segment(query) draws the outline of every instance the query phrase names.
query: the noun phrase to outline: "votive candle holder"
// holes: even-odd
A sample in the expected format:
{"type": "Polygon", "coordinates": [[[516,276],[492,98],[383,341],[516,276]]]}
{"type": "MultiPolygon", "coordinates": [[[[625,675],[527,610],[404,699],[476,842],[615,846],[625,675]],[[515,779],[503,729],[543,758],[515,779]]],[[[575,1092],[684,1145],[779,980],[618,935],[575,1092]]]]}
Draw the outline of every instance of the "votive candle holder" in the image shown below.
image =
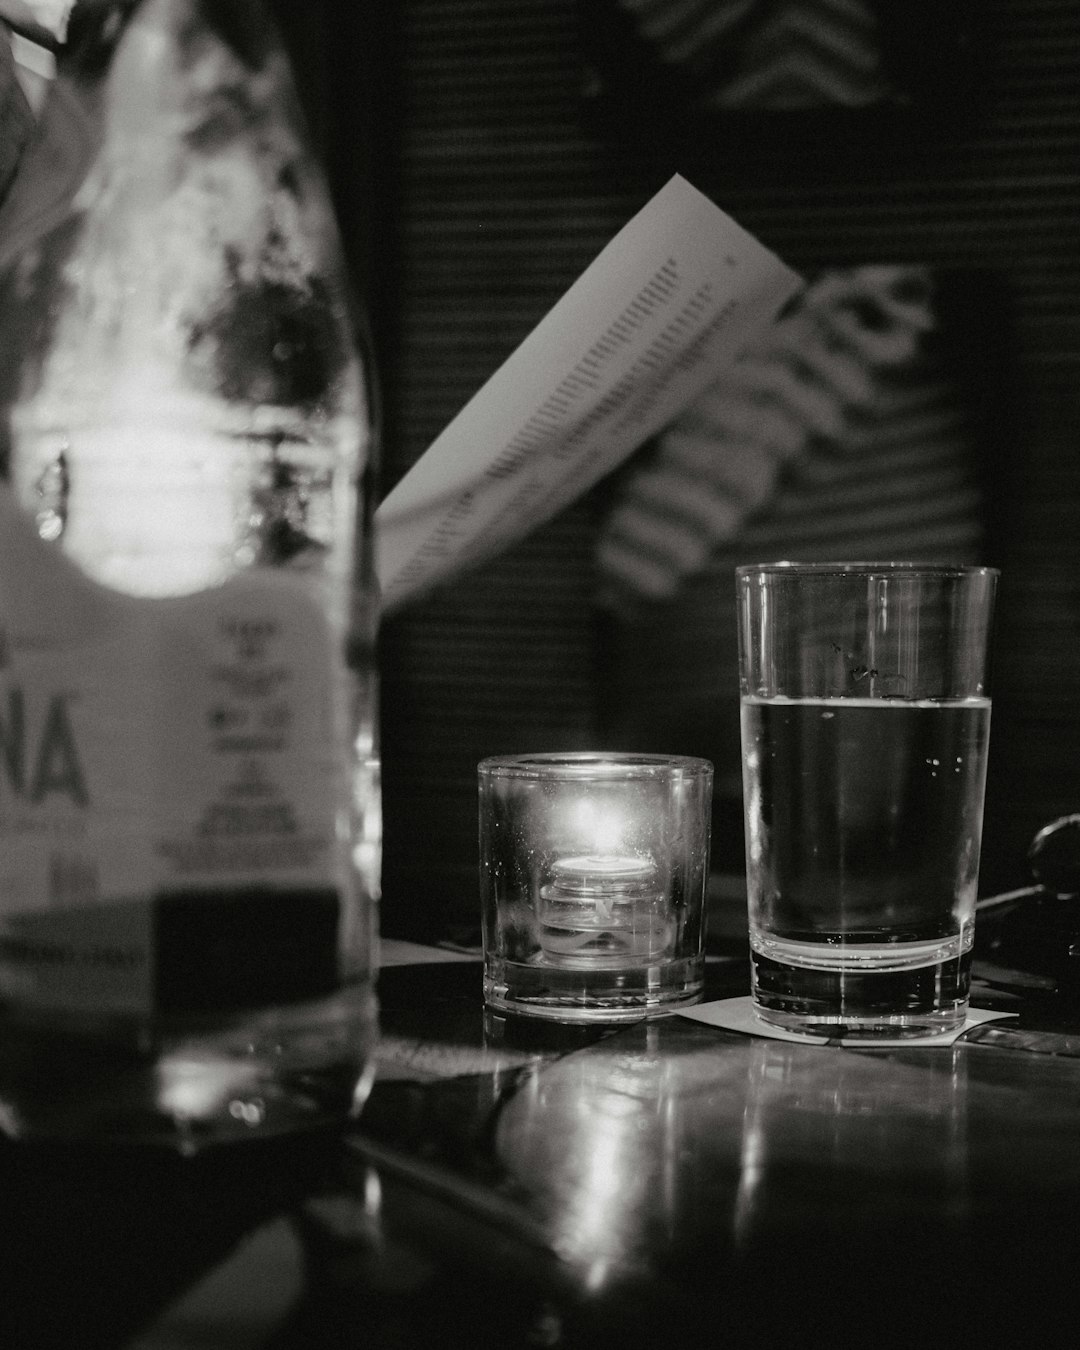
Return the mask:
{"type": "Polygon", "coordinates": [[[632,1021],[669,1013],[701,1000],[704,978],[705,897],[709,872],[712,764],[696,757],[622,753],[571,752],[495,756],[478,765],[480,877],[484,956],[484,997],[489,1007],[509,1013],[573,1023],[632,1021]]]}

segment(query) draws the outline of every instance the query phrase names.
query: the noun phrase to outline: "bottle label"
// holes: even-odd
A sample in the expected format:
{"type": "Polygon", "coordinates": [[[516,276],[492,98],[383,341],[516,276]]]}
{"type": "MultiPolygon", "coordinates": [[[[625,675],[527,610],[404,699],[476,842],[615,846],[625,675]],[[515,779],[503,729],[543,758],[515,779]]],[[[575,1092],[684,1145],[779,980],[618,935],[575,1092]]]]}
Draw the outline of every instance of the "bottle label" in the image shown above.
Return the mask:
{"type": "MultiPolygon", "coordinates": [[[[334,893],[347,865],[347,820],[337,818],[348,800],[341,757],[344,669],[330,626],[305,584],[281,572],[253,571],[191,596],[146,601],[91,586],[73,637],[45,623],[21,624],[0,595],[0,998],[41,1008],[146,1013],[155,1007],[156,897],[191,895],[204,905],[243,893],[334,893]]],[[[246,956],[259,962],[259,932],[252,931],[246,956]]]]}

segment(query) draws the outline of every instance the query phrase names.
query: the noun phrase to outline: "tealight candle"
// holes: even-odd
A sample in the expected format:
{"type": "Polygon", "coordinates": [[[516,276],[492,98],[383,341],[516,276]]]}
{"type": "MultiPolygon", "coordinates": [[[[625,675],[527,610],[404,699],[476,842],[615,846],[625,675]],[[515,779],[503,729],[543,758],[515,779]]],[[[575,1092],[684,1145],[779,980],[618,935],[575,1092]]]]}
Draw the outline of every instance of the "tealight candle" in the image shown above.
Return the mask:
{"type": "Polygon", "coordinates": [[[671,1011],[701,998],[704,969],[704,899],[708,870],[712,767],[707,761],[683,756],[581,753],[558,755],[501,756],[480,762],[480,876],[484,931],[486,1002],[495,1009],[567,1021],[623,1021],[671,1011]]]}
{"type": "Polygon", "coordinates": [[[657,869],[650,859],[612,855],[584,855],[557,859],[551,866],[551,882],[540,890],[540,946],[552,962],[568,965],[617,965],[654,961],[663,957],[669,947],[673,930],[657,880],[657,869]]]}

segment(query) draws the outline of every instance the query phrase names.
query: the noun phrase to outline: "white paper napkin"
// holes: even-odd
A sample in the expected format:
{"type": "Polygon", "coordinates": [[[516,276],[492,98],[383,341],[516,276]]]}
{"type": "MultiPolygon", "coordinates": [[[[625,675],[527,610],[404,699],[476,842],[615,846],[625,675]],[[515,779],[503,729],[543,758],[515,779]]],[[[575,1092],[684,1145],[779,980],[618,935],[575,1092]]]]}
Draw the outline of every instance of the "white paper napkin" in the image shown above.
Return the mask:
{"type": "Polygon", "coordinates": [[[888,1046],[909,1047],[950,1045],[969,1029],[984,1022],[1015,1016],[1015,1013],[970,1009],[965,1022],[956,1030],[918,1038],[883,1037],[879,1038],[851,1037],[828,1038],[821,1036],[795,1033],[767,1023],[757,1015],[751,996],[740,996],[702,1004],[680,1011],[679,1015],[711,1025],[747,1034],[810,1045],[825,1046],[850,1046],[868,1048],[888,1046]]]}

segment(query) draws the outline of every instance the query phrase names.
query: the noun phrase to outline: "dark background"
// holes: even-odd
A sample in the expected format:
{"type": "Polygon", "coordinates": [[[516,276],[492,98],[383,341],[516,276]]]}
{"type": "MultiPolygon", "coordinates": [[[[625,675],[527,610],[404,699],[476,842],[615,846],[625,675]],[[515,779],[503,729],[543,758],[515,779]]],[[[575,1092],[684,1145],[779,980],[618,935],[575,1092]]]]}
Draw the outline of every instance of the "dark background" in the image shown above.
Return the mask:
{"type": "MultiPolygon", "coordinates": [[[[329,166],[357,282],[374,320],[384,398],[383,491],[390,488],[625,221],[677,170],[803,273],[867,262],[913,262],[993,279],[992,302],[962,340],[971,372],[993,372],[987,384],[996,402],[979,451],[992,507],[984,561],[1002,566],[982,891],[1021,884],[1027,839],[1047,818],[1080,808],[1080,470],[1076,451],[1080,421],[1080,4],[1075,0],[981,0],[976,4],[905,5],[909,104],[860,117],[722,118],[669,106],[632,117],[616,75],[595,69],[597,6],[568,0],[324,0],[317,9],[276,4],[300,60],[313,120],[329,166]]],[[[515,550],[386,622],[382,632],[385,813],[384,933],[422,937],[476,922],[476,760],[489,753],[599,746],[608,720],[602,673],[608,637],[592,605],[595,504],[580,503],[515,550]]]]}

